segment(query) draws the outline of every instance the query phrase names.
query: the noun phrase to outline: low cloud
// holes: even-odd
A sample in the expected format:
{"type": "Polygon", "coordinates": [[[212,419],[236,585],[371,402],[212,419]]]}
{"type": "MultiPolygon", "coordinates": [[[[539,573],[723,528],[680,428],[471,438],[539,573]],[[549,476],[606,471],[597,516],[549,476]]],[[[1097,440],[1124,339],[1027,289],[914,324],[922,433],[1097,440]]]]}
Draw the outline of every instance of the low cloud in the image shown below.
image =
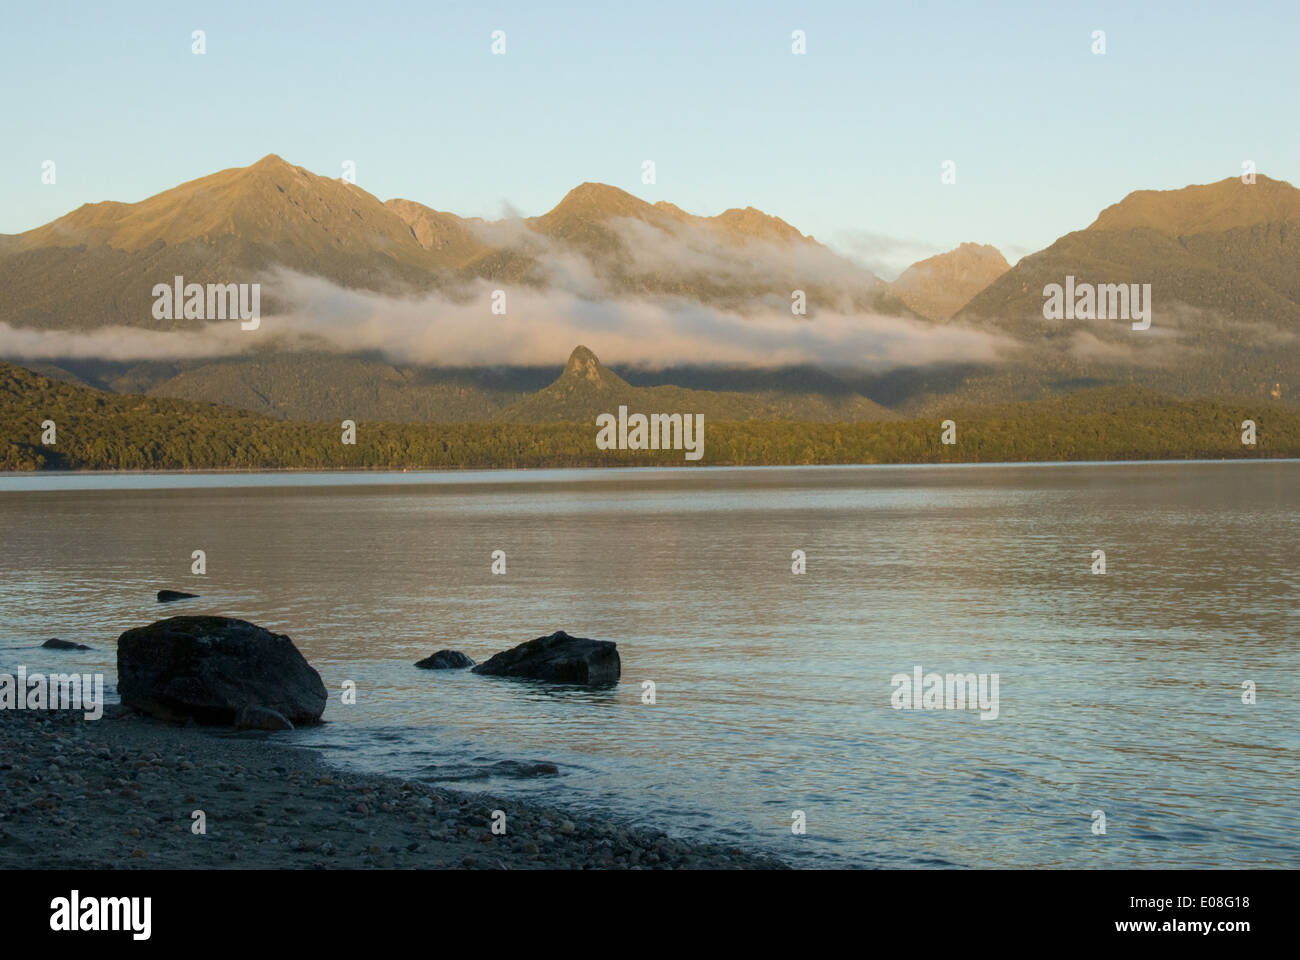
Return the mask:
{"type": "Polygon", "coordinates": [[[742,235],[706,221],[665,220],[664,228],[632,217],[605,222],[618,241],[593,259],[512,219],[468,224],[485,244],[528,259],[544,286],[469,281],[448,294],[393,295],[340,287],[327,280],[278,268],[260,277],[262,304],[275,303],[280,312],[263,314],[258,331],[241,331],[239,321],[212,322],[192,330],[160,332],[118,326],[84,331],[47,331],[0,326],[0,355],[18,359],[98,358],[118,361],[217,358],[265,348],[379,352],[394,363],[417,365],[555,365],[577,344],[587,344],[604,362],[655,368],[678,365],[763,366],[806,364],[874,372],[901,366],[998,362],[1014,344],[1007,336],[991,331],[913,320],[860,309],[882,291],[881,281],[858,264],[814,242],[742,235]],[[721,290],[727,306],[659,292],[680,282],[682,290],[721,290]],[[791,314],[791,292],[807,291],[809,317],[791,314]],[[500,287],[508,296],[505,316],[491,313],[493,292],[500,287]]]}
{"type": "Polygon", "coordinates": [[[1076,359],[1087,362],[1114,363],[1138,366],[1164,366],[1169,358],[1165,353],[1099,337],[1095,334],[1081,329],[1071,336],[1069,344],[1069,353],[1076,359]]]}
{"type": "Polygon", "coordinates": [[[887,281],[893,281],[912,264],[945,251],[946,249],[932,243],[864,231],[842,231],[834,235],[832,243],[846,253],[847,257],[887,281]]]}
{"type": "Polygon", "coordinates": [[[847,313],[856,298],[875,295],[883,290],[883,282],[862,266],[821,245],[806,241],[727,235],[716,224],[687,222],[672,225],[671,233],[636,218],[622,218],[610,222],[626,253],[625,268],[640,276],[674,276],[713,284],[783,289],[788,311],[789,293],[795,289],[818,290],[819,304],[847,313]]]}
{"type": "Polygon", "coordinates": [[[239,320],[211,324],[201,331],[158,331],[122,326],[106,326],[87,331],[49,330],[11,326],[0,321],[0,357],[16,360],[101,359],[113,361],[168,360],[185,358],[212,359],[240,353],[249,347],[248,334],[239,329],[239,320]]]}
{"type": "MultiPolygon", "coordinates": [[[[367,292],[343,289],[318,278],[283,273],[276,286],[280,296],[296,306],[289,312],[263,321],[265,335],[295,339],[319,338],[344,351],[377,350],[394,361],[425,365],[548,364],[561,363],[575,344],[584,343],[606,362],[632,364],[653,368],[683,364],[776,366],[805,363],[876,370],[897,366],[955,362],[994,362],[1012,343],[1002,336],[960,327],[941,327],[893,316],[819,311],[814,320],[791,316],[788,303],[755,305],[741,314],[680,298],[587,298],[570,290],[519,288],[507,291],[506,315],[491,314],[493,283],[477,282],[467,299],[395,298],[367,292]]],[[[583,286],[597,283],[586,274],[583,286]]]]}
{"type": "MultiPolygon", "coordinates": [[[[454,301],[441,296],[399,297],[343,288],[320,278],[280,270],[264,280],[264,299],[271,290],[279,302],[291,304],[283,313],[262,316],[258,331],[242,331],[238,320],[213,322],[192,331],[158,332],[115,326],[87,331],[48,331],[0,326],[0,352],[13,359],[97,358],[115,360],[214,358],[264,348],[333,350],[343,352],[377,351],[393,362],[417,365],[552,365],[562,362],[575,344],[585,344],[606,362],[657,368],[681,364],[774,366],[808,364],[875,371],[900,366],[956,362],[994,362],[1014,344],[1004,336],[963,327],[935,325],[893,316],[821,310],[814,319],[791,316],[788,301],[757,302],[741,313],[681,298],[594,298],[566,289],[509,288],[505,316],[490,312],[495,284],[479,280],[454,301]]],[[[568,263],[570,280],[585,293],[599,292],[600,286],[580,258],[568,263]]]]}

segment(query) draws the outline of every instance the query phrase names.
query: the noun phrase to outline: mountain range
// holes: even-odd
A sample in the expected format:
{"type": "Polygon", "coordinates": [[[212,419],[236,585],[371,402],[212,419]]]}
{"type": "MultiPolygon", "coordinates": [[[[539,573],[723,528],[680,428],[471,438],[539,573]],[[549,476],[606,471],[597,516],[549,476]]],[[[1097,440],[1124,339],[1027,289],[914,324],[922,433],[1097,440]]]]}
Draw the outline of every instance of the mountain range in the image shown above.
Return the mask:
{"type": "Polygon", "coordinates": [[[595,405],[622,398],[729,419],[878,420],[965,404],[1039,399],[1086,387],[1140,385],[1179,397],[1234,397],[1300,403],[1300,190],[1263,175],[1165,191],[1138,190],[1102,211],[1093,223],[1010,265],[994,247],[970,243],[913,265],[891,284],[777,217],[749,207],[698,217],[664,201],[649,203],[613,186],[583,182],[540,217],[497,219],[463,218],[405,198],[382,201],[351,182],[321,177],[271,154],[252,165],[202,177],[137,203],[89,203],[37,229],[0,239],[0,356],[62,380],[103,390],[223,403],[282,419],[319,420],[350,416],[402,420],[527,422],[587,417],[595,405]],[[431,328],[495,286],[542,297],[561,289],[569,299],[534,302],[580,315],[593,304],[651,304],[698,337],[665,363],[625,362],[606,367],[586,348],[575,349],[556,380],[556,362],[575,345],[555,334],[551,362],[442,357],[405,355],[382,330],[369,342],[356,342],[374,318],[353,319],[347,306],[360,301],[380,314],[392,304],[427,306],[431,328]],[[263,282],[262,315],[296,314],[301,343],[269,338],[252,349],[212,349],[203,321],[155,317],[152,290],[176,276],[193,283],[263,282]],[[1068,277],[1095,284],[1151,284],[1154,321],[1144,335],[1112,320],[1044,320],[1044,288],[1068,277]],[[131,357],[78,343],[76,337],[123,328],[156,347],[131,357]],[[286,275],[307,278],[331,296],[303,304],[286,275]],[[197,335],[205,350],[168,354],[166,334],[197,335]],[[751,336],[754,342],[743,360],[722,361],[730,344],[751,336]],[[785,350],[821,338],[816,361],[785,350]],[[867,363],[860,346],[902,343],[867,363]],[[805,297],[806,316],[790,313],[796,290],[805,297]],[[770,343],[773,362],[753,361],[770,343]],[[330,342],[343,329],[347,344],[330,342]]]}
{"type": "MultiPolygon", "coordinates": [[[[391,293],[442,290],[453,296],[467,293],[470,280],[545,287],[552,279],[546,260],[577,255],[613,295],[663,295],[734,306],[772,295],[788,302],[793,289],[805,287],[813,304],[839,302],[847,308],[905,314],[907,309],[874,274],[843,259],[783,221],[751,208],[728,210],[716,217],[696,217],[664,201],[652,205],[610,185],[583,182],[542,216],[502,221],[462,218],[404,199],[382,201],[347,180],[324,178],[270,154],[249,167],[230,169],[183,184],[133,205],[109,201],[87,204],[48,224],[22,234],[0,237],[0,323],[56,329],[80,329],[109,324],[159,329],[197,327],[199,321],[154,318],[152,287],[177,275],[197,284],[226,283],[283,268],[352,289],[391,293]],[[800,272],[812,260],[818,269],[800,272]]],[[[285,306],[272,292],[261,306],[270,314],[285,306]]]]}

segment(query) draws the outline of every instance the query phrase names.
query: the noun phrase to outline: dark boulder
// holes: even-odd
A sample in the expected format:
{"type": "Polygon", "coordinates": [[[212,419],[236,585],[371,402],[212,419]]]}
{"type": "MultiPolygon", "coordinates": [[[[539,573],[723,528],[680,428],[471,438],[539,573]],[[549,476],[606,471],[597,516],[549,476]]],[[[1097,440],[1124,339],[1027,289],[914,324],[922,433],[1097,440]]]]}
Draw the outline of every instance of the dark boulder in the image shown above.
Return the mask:
{"type": "Polygon", "coordinates": [[[157,598],[158,602],[167,603],[181,600],[198,598],[199,595],[171,590],[160,590],[157,594],[157,598]]]}
{"type": "Polygon", "coordinates": [[[91,649],[88,645],[77,643],[56,638],[52,638],[45,641],[42,645],[42,648],[64,650],[87,650],[91,649]]]}
{"type": "Polygon", "coordinates": [[[124,632],[118,640],[117,656],[120,697],[125,706],[169,720],[193,719],[201,723],[234,725],[241,712],[254,707],[273,712],[294,725],[319,723],[328,697],[320,675],[313,669],[287,636],[275,634],[243,620],[211,616],[178,616],[124,632]]]}
{"type": "Polygon", "coordinates": [[[475,662],[466,655],[458,651],[448,650],[442,650],[414,664],[418,667],[428,669],[461,669],[475,666],[475,662]]]}
{"type": "Polygon", "coordinates": [[[548,636],[540,637],[493,656],[484,663],[473,668],[474,673],[489,675],[525,678],[557,683],[604,685],[618,683],[621,671],[620,659],[614,642],[573,637],[561,630],[548,636]]]}

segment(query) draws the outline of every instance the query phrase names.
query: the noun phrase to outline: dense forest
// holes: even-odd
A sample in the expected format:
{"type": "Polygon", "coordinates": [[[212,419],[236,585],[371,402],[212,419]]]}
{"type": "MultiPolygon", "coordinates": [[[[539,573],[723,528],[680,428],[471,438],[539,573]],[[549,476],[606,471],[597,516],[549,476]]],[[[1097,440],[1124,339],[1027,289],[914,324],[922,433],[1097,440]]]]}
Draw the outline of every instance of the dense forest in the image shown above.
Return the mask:
{"type": "Polygon", "coordinates": [[[0,470],[371,469],[519,468],[654,465],[748,465],[1300,457],[1300,412],[1282,402],[1175,401],[1139,388],[1104,388],[1031,403],[956,409],[947,417],[956,423],[956,444],[942,443],[940,418],[839,424],[781,421],[706,421],[704,455],[700,461],[686,462],[682,451],[600,451],[595,446],[595,423],[356,423],[355,445],[344,444],[341,424],[282,421],[223,406],[162,398],[106,393],[52,380],[20,367],[0,363],[0,470]],[[1248,418],[1256,423],[1257,444],[1241,443],[1241,423],[1248,418]],[[54,443],[42,443],[45,421],[54,422],[54,443]]]}

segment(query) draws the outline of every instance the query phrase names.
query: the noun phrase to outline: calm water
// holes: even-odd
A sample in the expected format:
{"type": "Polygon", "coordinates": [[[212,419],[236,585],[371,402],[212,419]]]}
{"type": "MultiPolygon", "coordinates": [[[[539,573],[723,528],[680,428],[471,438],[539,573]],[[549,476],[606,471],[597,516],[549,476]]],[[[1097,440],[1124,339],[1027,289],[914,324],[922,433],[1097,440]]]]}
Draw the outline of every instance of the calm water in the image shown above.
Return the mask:
{"type": "Polygon", "coordinates": [[[576,803],[681,835],[754,844],[806,865],[923,866],[1300,866],[1297,746],[1300,739],[1300,462],[1243,463],[565,471],[440,474],[0,476],[0,671],[78,663],[114,678],[114,639],[124,629],[172,614],[210,612],[245,618],[292,636],[333,692],[324,727],[283,735],[349,765],[473,789],[576,803]],[[478,659],[554,629],[619,642],[624,680],[616,689],[590,693],[412,667],[413,661],[448,646],[478,659]],[[890,677],[919,665],[927,671],[999,674],[1000,716],[983,721],[971,710],[893,710],[890,677]],[[555,762],[561,776],[526,779],[502,775],[492,765],[511,760],[555,762]],[[92,653],[56,654],[35,647],[51,635],[94,644],[92,653]],[[152,597],[162,587],[200,592],[203,599],[162,607],[152,597]],[[349,678],[360,688],[356,706],[342,706],[337,693],[349,678]],[[192,550],[207,551],[207,576],[189,574],[192,550]],[[1108,574],[1091,575],[1092,550],[1106,550],[1108,574]],[[491,551],[507,552],[507,575],[491,575],[491,551]],[[1258,684],[1258,704],[1241,704],[1241,681],[1258,684]],[[807,551],[807,574],[791,574],[792,550],[807,551]],[[792,811],[806,812],[807,836],[791,835],[792,811]],[[1092,810],[1106,811],[1107,835],[1092,835],[1092,810]],[[641,703],[643,680],[657,684],[657,704],[641,703]]]}

